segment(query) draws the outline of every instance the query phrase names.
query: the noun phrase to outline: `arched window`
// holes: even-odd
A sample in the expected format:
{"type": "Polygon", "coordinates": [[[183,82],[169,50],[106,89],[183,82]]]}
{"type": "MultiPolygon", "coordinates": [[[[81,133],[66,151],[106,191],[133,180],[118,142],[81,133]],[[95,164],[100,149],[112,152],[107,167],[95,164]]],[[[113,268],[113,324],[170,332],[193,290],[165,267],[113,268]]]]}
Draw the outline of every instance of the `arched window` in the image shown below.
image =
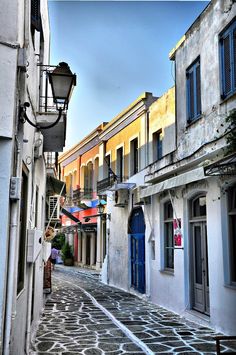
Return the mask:
{"type": "Polygon", "coordinates": [[[199,196],[193,199],[192,202],[191,217],[194,218],[205,217],[206,215],[206,196],[204,195],[200,196],[199,196]]]}

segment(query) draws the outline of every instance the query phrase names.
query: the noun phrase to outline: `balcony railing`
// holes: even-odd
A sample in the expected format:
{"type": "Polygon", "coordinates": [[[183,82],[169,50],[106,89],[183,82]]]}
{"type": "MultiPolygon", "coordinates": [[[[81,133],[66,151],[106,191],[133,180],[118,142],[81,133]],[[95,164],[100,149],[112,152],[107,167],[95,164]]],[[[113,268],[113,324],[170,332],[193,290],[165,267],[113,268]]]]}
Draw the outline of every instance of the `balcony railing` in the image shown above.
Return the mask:
{"type": "Polygon", "coordinates": [[[78,188],[74,190],[73,189],[73,194],[72,199],[74,203],[79,202],[84,199],[93,199],[95,194],[93,190],[89,188],[85,189],[78,188]]]}
{"type": "Polygon", "coordinates": [[[104,179],[97,182],[97,192],[100,192],[105,190],[111,187],[116,183],[120,183],[125,181],[129,178],[126,176],[122,176],[110,175],[110,176],[104,179]]]}

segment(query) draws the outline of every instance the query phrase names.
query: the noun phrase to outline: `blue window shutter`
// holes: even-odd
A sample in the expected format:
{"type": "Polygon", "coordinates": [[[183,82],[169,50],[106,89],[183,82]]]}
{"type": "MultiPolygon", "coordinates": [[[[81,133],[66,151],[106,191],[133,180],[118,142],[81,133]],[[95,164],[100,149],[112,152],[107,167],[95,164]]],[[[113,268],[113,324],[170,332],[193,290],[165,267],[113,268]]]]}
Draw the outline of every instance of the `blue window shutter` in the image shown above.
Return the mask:
{"type": "Polygon", "coordinates": [[[220,47],[220,59],[221,71],[220,69],[221,77],[221,93],[223,100],[236,92],[236,20],[234,19],[230,25],[224,30],[220,36],[219,49],[220,47]]]}
{"type": "Polygon", "coordinates": [[[200,115],[201,113],[201,87],[200,83],[201,85],[200,76],[200,64],[201,63],[197,64],[196,69],[196,115],[200,115]]]}
{"type": "Polygon", "coordinates": [[[224,70],[223,74],[224,80],[224,92],[223,90],[224,95],[226,95],[230,93],[231,89],[231,74],[230,47],[230,37],[228,34],[223,40],[223,56],[224,70]]]}
{"type": "Polygon", "coordinates": [[[188,116],[188,120],[192,120],[194,116],[194,82],[193,71],[189,72],[187,72],[187,98],[188,116]]]}
{"type": "Polygon", "coordinates": [[[162,140],[159,132],[157,142],[157,159],[161,159],[162,157],[162,140]]]}
{"type": "Polygon", "coordinates": [[[233,56],[232,61],[233,59],[234,76],[234,90],[236,90],[236,30],[235,28],[233,35],[233,56]]]}
{"type": "Polygon", "coordinates": [[[193,70],[189,75],[189,94],[190,116],[189,118],[192,119],[194,118],[194,75],[193,70]]]}
{"type": "Polygon", "coordinates": [[[186,74],[187,78],[187,103],[188,121],[190,122],[198,117],[201,113],[201,90],[200,69],[200,61],[199,59],[187,70],[186,74]]]}

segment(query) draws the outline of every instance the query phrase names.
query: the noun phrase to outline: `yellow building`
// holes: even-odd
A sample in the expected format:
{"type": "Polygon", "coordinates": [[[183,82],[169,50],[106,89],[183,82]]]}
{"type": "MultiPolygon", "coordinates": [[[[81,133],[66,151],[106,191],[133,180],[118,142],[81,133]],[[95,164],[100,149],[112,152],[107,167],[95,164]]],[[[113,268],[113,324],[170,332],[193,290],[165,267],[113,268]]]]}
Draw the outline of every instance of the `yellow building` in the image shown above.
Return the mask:
{"type": "Polygon", "coordinates": [[[62,215],[62,226],[69,242],[73,247],[75,263],[85,266],[96,267],[100,267],[103,259],[102,248],[99,247],[101,243],[97,239],[97,217],[91,217],[97,214],[97,208],[98,200],[96,190],[98,176],[99,156],[98,158],[99,148],[98,144],[100,132],[104,129],[106,123],[102,123],[80,142],[59,157],[59,163],[61,175],[61,179],[66,182],[66,190],[67,192],[64,209],[81,222],[76,225],[75,221],[66,215],[62,215]]]}

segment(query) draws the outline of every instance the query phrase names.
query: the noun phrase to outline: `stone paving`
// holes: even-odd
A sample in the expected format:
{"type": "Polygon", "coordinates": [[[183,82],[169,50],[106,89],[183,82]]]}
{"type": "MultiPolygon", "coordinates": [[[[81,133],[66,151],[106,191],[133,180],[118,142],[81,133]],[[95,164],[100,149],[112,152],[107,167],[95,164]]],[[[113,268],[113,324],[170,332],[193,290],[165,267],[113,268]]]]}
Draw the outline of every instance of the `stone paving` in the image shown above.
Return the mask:
{"type": "MultiPolygon", "coordinates": [[[[188,321],[165,309],[149,303],[135,296],[113,287],[107,286],[99,282],[98,274],[76,268],[66,268],[62,266],[57,266],[53,276],[53,292],[48,300],[30,353],[31,355],[56,354],[112,355],[127,354],[215,354],[215,342],[214,337],[216,333],[210,329],[188,321]]],[[[229,351],[236,354],[236,343],[234,348],[229,348],[225,345],[220,348],[223,353],[229,351]]]]}

